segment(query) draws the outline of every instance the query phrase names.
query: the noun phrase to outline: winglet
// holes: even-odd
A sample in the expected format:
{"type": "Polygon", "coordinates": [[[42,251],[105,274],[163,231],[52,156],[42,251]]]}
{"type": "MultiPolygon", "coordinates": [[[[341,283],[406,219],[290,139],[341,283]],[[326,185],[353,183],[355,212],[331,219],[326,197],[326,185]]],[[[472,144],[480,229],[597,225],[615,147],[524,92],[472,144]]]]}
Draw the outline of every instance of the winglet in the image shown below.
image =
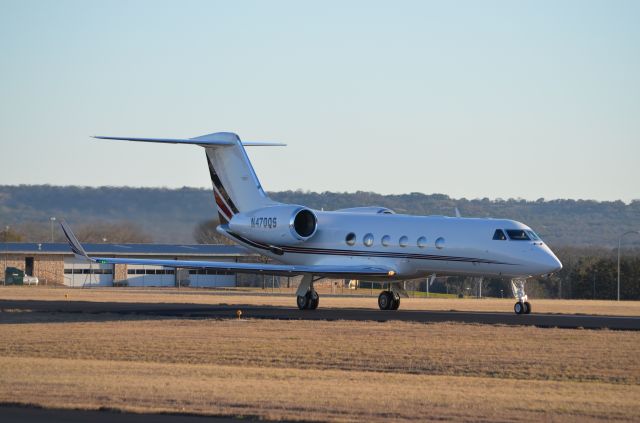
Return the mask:
{"type": "Polygon", "coordinates": [[[91,259],[90,258],[64,219],[60,219],[60,224],[63,231],[72,251],[77,255],[81,256],[87,259],[91,259]]]}

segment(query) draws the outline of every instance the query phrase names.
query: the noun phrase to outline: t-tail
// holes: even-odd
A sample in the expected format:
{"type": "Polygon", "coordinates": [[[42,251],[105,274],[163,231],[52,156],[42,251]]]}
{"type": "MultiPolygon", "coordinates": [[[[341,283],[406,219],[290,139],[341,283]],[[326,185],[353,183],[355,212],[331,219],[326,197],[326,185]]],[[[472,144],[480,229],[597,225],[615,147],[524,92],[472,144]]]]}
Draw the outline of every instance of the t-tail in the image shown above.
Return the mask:
{"type": "Polygon", "coordinates": [[[245,146],[285,146],[281,143],[241,141],[237,134],[228,132],[220,132],[189,139],[149,138],[115,137],[97,136],[93,138],[101,139],[135,141],[146,142],[199,145],[205,148],[206,156],[213,187],[213,193],[219,216],[220,222],[224,224],[228,223],[235,214],[252,210],[278,203],[270,199],[264,191],[245,151],[245,146]]]}

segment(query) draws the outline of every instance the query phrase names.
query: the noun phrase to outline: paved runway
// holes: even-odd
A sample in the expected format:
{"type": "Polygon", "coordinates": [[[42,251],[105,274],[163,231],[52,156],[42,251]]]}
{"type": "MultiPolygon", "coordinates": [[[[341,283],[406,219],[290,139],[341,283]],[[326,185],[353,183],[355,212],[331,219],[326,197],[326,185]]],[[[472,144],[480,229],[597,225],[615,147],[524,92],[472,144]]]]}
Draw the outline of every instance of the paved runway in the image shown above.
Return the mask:
{"type": "Polygon", "coordinates": [[[236,318],[236,310],[242,310],[242,318],[297,320],[345,320],[368,321],[407,321],[427,323],[432,322],[455,322],[512,325],[526,325],[544,327],[631,330],[640,330],[640,317],[581,315],[542,314],[518,315],[512,313],[445,311],[417,311],[407,310],[389,311],[349,308],[320,308],[313,311],[287,307],[242,305],[216,305],[161,303],[131,303],[109,302],[8,300],[0,300],[0,310],[21,310],[29,313],[0,313],[0,322],[19,322],[20,317],[29,315],[29,321],[48,321],[52,313],[56,314],[55,322],[64,321],[64,316],[69,316],[69,320],[100,320],[127,316],[139,318],[236,318]]]}
{"type": "Polygon", "coordinates": [[[0,420],[4,423],[74,423],[78,422],[107,423],[115,422],[124,423],[220,423],[237,423],[243,421],[253,421],[258,419],[252,418],[243,418],[221,417],[202,416],[183,414],[128,413],[110,410],[95,410],[51,409],[0,404],[0,420]]]}

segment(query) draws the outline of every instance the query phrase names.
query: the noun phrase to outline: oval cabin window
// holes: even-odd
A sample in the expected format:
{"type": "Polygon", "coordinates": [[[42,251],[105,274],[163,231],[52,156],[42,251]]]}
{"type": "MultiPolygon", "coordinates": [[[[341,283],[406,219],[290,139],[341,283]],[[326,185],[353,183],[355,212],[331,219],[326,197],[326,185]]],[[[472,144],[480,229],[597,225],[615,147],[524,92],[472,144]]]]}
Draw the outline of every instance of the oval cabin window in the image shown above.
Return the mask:
{"type": "Polygon", "coordinates": [[[350,246],[352,246],[354,245],[356,241],[356,237],[355,233],[348,233],[345,239],[346,244],[350,246]]]}
{"type": "Polygon", "coordinates": [[[373,234],[369,233],[365,235],[363,239],[363,242],[365,246],[370,247],[372,246],[374,242],[374,238],[373,234]]]}

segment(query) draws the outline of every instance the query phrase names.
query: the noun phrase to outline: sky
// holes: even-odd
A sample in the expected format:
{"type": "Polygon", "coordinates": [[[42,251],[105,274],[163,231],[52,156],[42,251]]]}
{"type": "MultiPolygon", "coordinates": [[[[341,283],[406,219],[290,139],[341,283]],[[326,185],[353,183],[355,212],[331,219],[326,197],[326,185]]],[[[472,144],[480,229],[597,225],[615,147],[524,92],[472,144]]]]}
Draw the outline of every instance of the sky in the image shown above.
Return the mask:
{"type": "Polygon", "coordinates": [[[289,146],[247,148],[265,190],[368,191],[383,193],[443,193],[455,198],[563,198],[629,201],[640,198],[640,1],[322,1],[12,1],[0,0],[0,184],[174,187],[211,187],[203,150],[199,147],[92,140],[91,135],[185,138],[221,131],[237,132],[242,139],[286,142],[289,146]]]}

